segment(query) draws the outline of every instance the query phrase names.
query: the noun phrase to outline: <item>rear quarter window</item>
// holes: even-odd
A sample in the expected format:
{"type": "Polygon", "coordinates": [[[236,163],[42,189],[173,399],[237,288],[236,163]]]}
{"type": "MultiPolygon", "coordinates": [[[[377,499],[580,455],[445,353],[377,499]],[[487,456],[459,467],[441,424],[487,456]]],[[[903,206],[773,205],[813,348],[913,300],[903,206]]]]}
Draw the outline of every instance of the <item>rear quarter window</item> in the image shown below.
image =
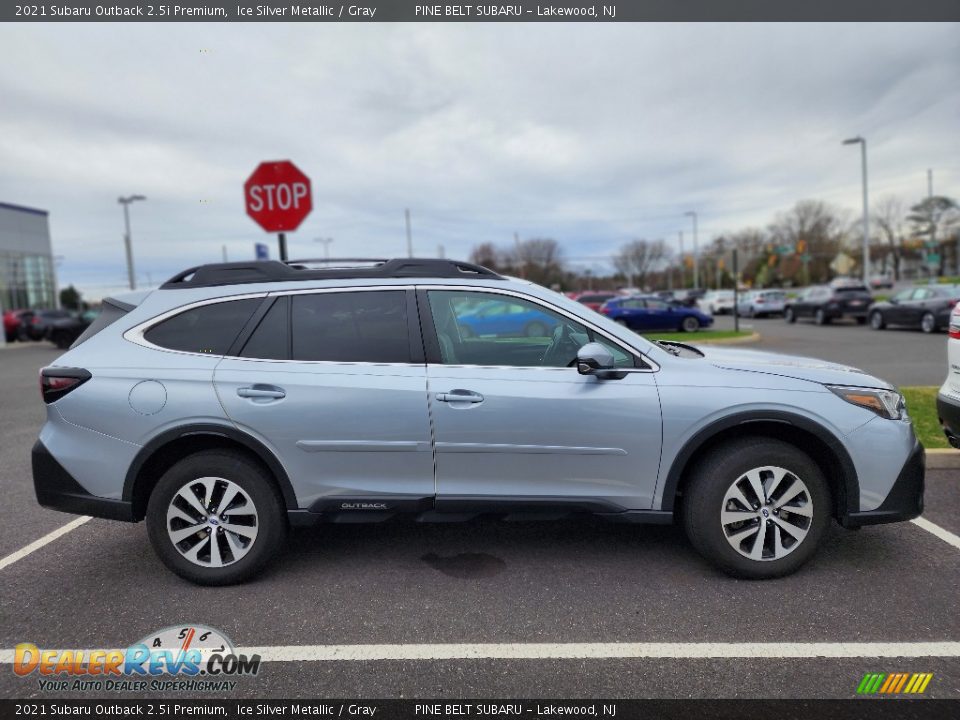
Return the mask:
{"type": "Polygon", "coordinates": [[[220,355],[226,354],[244,326],[261,303],[263,298],[247,298],[204,305],[187,310],[156,324],[144,333],[144,340],[161,348],[186,352],[220,355]]]}

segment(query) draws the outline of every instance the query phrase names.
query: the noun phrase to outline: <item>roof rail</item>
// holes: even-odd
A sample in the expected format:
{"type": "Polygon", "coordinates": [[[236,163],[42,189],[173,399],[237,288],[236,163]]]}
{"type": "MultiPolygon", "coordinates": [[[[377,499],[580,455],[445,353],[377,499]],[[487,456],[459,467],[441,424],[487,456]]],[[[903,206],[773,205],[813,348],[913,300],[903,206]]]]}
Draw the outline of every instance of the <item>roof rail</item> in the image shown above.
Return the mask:
{"type": "Polygon", "coordinates": [[[161,285],[160,289],[194,288],[241,284],[288,281],[338,279],[391,278],[483,278],[503,281],[504,277],[484,267],[466,262],[442,259],[399,258],[390,260],[340,259],[283,262],[274,260],[205,264],[187,269],[177,274],[161,285]],[[304,266],[305,262],[374,262],[372,266],[312,268],[304,266]]]}

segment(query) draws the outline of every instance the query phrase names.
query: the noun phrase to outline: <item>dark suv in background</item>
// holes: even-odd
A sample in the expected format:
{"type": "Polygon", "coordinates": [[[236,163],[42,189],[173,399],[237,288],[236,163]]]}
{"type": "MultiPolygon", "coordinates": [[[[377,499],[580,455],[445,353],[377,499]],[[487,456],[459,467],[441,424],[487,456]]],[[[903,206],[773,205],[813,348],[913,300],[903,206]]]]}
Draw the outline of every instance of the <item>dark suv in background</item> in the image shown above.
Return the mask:
{"type": "Polygon", "coordinates": [[[808,287],[798,298],[787,301],[784,311],[784,318],[787,323],[793,323],[799,318],[810,317],[819,325],[829,324],[833,319],[852,318],[861,325],[866,323],[870,307],[873,299],[869,290],[862,282],[848,279],[837,279],[828,284],[808,287]]]}

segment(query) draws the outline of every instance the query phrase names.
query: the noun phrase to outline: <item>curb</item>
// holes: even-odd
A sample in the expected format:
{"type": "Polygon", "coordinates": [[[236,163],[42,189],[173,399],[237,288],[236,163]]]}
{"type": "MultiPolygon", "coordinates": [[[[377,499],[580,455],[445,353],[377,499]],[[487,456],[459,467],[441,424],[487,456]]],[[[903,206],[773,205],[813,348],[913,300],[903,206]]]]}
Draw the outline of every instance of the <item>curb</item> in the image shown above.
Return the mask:
{"type": "Polygon", "coordinates": [[[926,469],[960,469],[960,450],[936,448],[938,449],[926,449],[925,453],[926,469]]]}
{"type": "Polygon", "coordinates": [[[726,345],[734,345],[750,343],[758,341],[761,339],[761,335],[755,331],[751,335],[743,337],[727,338],[712,340],[708,339],[699,341],[691,340],[691,344],[726,345]]]}

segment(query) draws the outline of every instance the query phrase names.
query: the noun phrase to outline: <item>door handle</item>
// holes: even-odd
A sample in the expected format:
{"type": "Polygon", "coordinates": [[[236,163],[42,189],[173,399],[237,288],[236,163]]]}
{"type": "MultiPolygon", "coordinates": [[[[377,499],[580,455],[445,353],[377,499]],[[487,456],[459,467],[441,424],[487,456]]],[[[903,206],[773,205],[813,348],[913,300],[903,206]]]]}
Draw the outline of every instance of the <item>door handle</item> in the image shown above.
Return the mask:
{"type": "Polygon", "coordinates": [[[481,394],[471,391],[458,389],[448,392],[438,393],[435,398],[440,402],[463,403],[478,403],[483,402],[484,398],[481,394]]]}
{"type": "Polygon", "coordinates": [[[266,385],[255,385],[251,387],[239,387],[236,392],[239,397],[258,399],[281,399],[285,397],[286,393],[282,388],[266,385]]]}

